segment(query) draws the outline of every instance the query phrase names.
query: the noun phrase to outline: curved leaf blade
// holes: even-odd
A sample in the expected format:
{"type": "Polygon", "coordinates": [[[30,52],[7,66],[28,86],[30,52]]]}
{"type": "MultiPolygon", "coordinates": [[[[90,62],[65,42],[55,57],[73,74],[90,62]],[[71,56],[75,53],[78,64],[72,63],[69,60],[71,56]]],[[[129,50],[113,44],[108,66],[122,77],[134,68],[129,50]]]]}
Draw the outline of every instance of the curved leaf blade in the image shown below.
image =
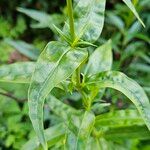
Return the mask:
{"type": "Polygon", "coordinates": [[[45,148],[46,150],[46,143],[43,131],[43,109],[44,101],[47,96],[53,88],[57,86],[60,82],[62,82],[68,78],[79,66],[86,59],[88,55],[87,51],[85,49],[81,49],[77,48],[78,49],[73,49],[67,45],[63,44],[59,42],[50,42],[46,47],[44,51],[41,54],[37,62],[36,68],[34,73],[32,77],[32,82],[29,89],[28,100],[29,98],[29,115],[32,122],[34,128],[38,136],[41,143],[45,148]]]}
{"type": "Polygon", "coordinates": [[[123,1],[130,9],[139,21],[142,25],[144,28],[145,26],[145,25],[138,14],[133,4],[132,4],[131,0],[123,0],[123,1]]]}
{"type": "Polygon", "coordinates": [[[87,75],[90,76],[90,75],[105,71],[107,71],[111,69],[113,59],[112,61],[112,55],[111,40],[110,40],[108,41],[104,44],[96,49],[89,58],[89,60],[84,72],[86,76],[87,75]]]}
{"type": "Polygon", "coordinates": [[[35,63],[31,62],[24,62],[20,63],[15,63],[13,64],[0,66],[0,82],[15,83],[30,83],[31,78],[33,71],[35,67],[35,63]]]}
{"type": "Polygon", "coordinates": [[[141,115],[143,120],[144,120],[146,125],[150,131],[150,103],[147,96],[146,95],[144,91],[139,84],[138,84],[133,80],[128,77],[124,74],[120,72],[114,71],[107,71],[93,76],[88,79],[87,84],[90,86],[97,86],[100,88],[107,88],[107,87],[115,89],[121,92],[129,98],[135,105],[141,115]]]}

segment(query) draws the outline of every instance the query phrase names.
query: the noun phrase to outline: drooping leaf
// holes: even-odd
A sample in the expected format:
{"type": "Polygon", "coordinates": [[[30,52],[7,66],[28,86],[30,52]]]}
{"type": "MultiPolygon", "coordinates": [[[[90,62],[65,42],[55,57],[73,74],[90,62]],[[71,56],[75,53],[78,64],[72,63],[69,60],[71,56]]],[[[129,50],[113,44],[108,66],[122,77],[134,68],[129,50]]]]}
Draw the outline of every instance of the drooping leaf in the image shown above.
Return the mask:
{"type": "Polygon", "coordinates": [[[31,76],[33,72],[35,67],[35,63],[31,62],[23,62],[21,63],[15,63],[13,64],[0,66],[0,82],[5,82],[9,83],[7,82],[16,83],[30,83],[31,76]]]}
{"type": "Polygon", "coordinates": [[[139,21],[143,26],[144,28],[145,26],[145,25],[139,16],[133,4],[132,4],[131,0],[123,0],[123,1],[130,9],[139,21]]]}
{"type": "Polygon", "coordinates": [[[77,48],[73,49],[67,45],[64,44],[59,42],[50,42],[46,47],[44,51],[41,54],[38,60],[35,71],[32,77],[32,82],[29,91],[29,114],[34,128],[38,136],[41,143],[45,148],[46,150],[46,144],[43,132],[43,108],[44,100],[53,88],[68,78],[79,66],[87,57],[87,51],[84,49],[77,48]]]}
{"type": "Polygon", "coordinates": [[[12,46],[22,54],[26,56],[32,60],[37,60],[37,59],[40,54],[40,53],[39,49],[36,48],[32,45],[22,41],[16,41],[9,39],[5,39],[5,42],[12,46]]]}
{"type": "MultiPolygon", "coordinates": [[[[58,124],[58,125],[51,127],[45,130],[44,132],[46,140],[48,143],[48,147],[50,147],[60,142],[61,141],[63,141],[65,137],[65,125],[63,124],[58,124]]],[[[25,144],[23,146],[21,149],[22,150],[35,150],[40,147],[40,143],[38,139],[38,137],[34,137],[25,144]]]]}
{"type": "Polygon", "coordinates": [[[121,92],[129,98],[135,105],[141,115],[143,120],[144,120],[146,125],[150,131],[150,103],[147,96],[146,95],[144,91],[140,86],[140,85],[136,83],[136,82],[125,75],[123,73],[115,71],[105,71],[107,72],[100,73],[91,77],[87,80],[87,84],[89,87],[90,89],[90,86],[97,86],[100,88],[105,88],[109,87],[117,90],[121,92]]]}
{"type": "Polygon", "coordinates": [[[104,44],[96,49],[89,58],[89,60],[84,72],[86,76],[87,75],[90,76],[90,75],[95,74],[101,72],[110,70],[112,65],[112,53],[111,44],[111,40],[110,40],[104,44]]]}
{"type": "Polygon", "coordinates": [[[57,27],[58,26],[63,22],[63,18],[62,15],[57,14],[49,15],[43,12],[31,9],[21,8],[20,7],[16,9],[18,10],[18,11],[25,14],[30,17],[39,22],[37,24],[33,24],[32,27],[35,28],[46,28],[50,27],[53,31],[54,30],[53,25],[54,23],[57,27]]]}

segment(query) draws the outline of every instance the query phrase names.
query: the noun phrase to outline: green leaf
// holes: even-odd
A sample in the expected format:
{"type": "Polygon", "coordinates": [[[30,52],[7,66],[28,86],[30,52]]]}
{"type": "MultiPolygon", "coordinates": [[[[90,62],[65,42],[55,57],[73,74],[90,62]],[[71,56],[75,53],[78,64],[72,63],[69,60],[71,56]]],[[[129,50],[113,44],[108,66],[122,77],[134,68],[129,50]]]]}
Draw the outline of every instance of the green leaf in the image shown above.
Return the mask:
{"type": "MultiPolygon", "coordinates": [[[[65,125],[63,124],[58,124],[58,125],[51,127],[45,130],[44,132],[47,143],[48,141],[48,146],[50,147],[60,142],[64,142],[63,141],[65,137],[65,125]]],[[[22,150],[26,150],[31,149],[29,150],[34,150],[40,147],[40,143],[38,139],[38,137],[34,137],[25,144],[23,146],[21,149],[22,150]]]]}
{"type": "Polygon", "coordinates": [[[123,1],[130,9],[139,21],[143,26],[144,28],[145,26],[145,25],[141,19],[140,18],[134,6],[131,1],[132,0],[123,0],[123,1]]]}
{"type": "Polygon", "coordinates": [[[63,18],[62,15],[57,14],[49,15],[43,12],[31,9],[21,8],[20,7],[16,9],[18,10],[18,11],[25,14],[30,17],[39,22],[40,23],[32,25],[33,28],[45,28],[49,27],[53,30],[54,30],[53,25],[54,23],[57,27],[58,26],[63,22],[63,18]]]}
{"type": "Polygon", "coordinates": [[[82,62],[84,62],[88,55],[87,51],[84,49],[77,48],[73,49],[67,45],[57,42],[50,42],[46,47],[44,51],[41,54],[37,62],[36,68],[34,73],[32,77],[32,82],[29,91],[29,115],[31,119],[34,128],[38,136],[40,141],[45,148],[46,150],[46,144],[43,132],[43,110],[44,100],[54,87],[55,87],[61,82],[62,82],[71,76],[72,73],[79,67],[82,62]]]}
{"type": "Polygon", "coordinates": [[[132,110],[126,109],[128,110],[122,110],[111,112],[96,116],[95,127],[101,129],[99,128],[106,127],[118,127],[123,126],[123,127],[127,126],[136,125],[142,125],[144,124],[143,120],[139,114],[136,110],[132,110]]]}
{"type": "Polygon", "coordinates": [[[22,41],[16,41],[9,39],[5,39],[5,42],[12,46],[13,47],[17,50],[22,54],[26,56],[32,60],[37,60],[38,56],[40,55],[40,51],[32,45],[22,41]]]}
{"type": "Polygon", "coordinates": [[[68,129],[70,130],[67,140],[67,148],[70,149],[78,150],[79,149],[86,149],[87,144],[88,140],[90,137],[90,135],[94,126],[95,120],[95,115],[91,112],[87,111],[86,110],[83,114],[78,117],[75,117],[73,116],[68,123],[68,129]],[[73,142],[70,142],[71,141],[73,142]]]}
{"type": "Polygon", "coordinates": [[[33,71],[35,67],[35,63],[31,62],[24,62],[22,63],[15,63],[13,64],[0,66],[0,82],[4,82],[19,83],[30,83],[31,76],[33,71]]]}
{"type": "Polygon", "coordinates": [[[130,125],[132,126],[123,127],[111,128],[103,133],[103,137],[108,140],[112,140],[113,142],[113,140],[128,139],[150,139],[150,133],[147,128],[147,127],[143,125],[139,126],[135,125],[130,125]]]}
{"type": "MultiPolygon", "coordinates": [[[[96,41],[99,37],[102,31],[104,24],[104,16],[106,0],[79,0],[79,1],[76,6],[74,10],[75,22],[75,31],[76,37],[74,41],[73,45],[76,45],[81,38],[84,41],[92,43],[96,41]]],[[[65,22],[64,31],[68,36],[70,36],[69,31],[69,25],[66,23],[65,22]]]]}
{"type": "Polygon", "coordinates": [[[92,42],[96,41],[100,35],[102,31],[104,23],[104,16],[106,0],[80,0],[74,10],[76,15],[77,15],[76,22],[76,34],[78,39],[80,39],[80,38],[85,41],[92,42]]]}
{"type": "Polygon", "coordinates": [[[117,90],[121,92],[127,96],[135,105],[141,115],[143,120],[144,120],[146,125],[150,131],[150,103],[147,96],[146,95],[144,91],[136,82],[125,75],[123,73],[115,71],[108,71],[106,72],[100,73],[95,75],[91,77],[87,80],[87,87],[88,85],[90,89],[90,86],[97,86],[100,88],[104,88],[109,87],[117,90]]]}
{"type": "Polygon", "coordinates": [[[111,40],[110,40],[104,44],[96,49],[89,58],[88,64],[87,65],[85,69],[85,75],[91,76],[89,75],[95,74],[101,72],[110,70],[112,65],[112,55],[111,40]]]}
{"type": "Polygon", "coordinates": [[[62,102],[53,96],[51,95],[50,94],[46,100],[47,101],[50,108],[56,115],[61,116],[64,120],[68,121],[71,115],[79,115],[80,112],[75,109],[72,107],[62,102]]]}

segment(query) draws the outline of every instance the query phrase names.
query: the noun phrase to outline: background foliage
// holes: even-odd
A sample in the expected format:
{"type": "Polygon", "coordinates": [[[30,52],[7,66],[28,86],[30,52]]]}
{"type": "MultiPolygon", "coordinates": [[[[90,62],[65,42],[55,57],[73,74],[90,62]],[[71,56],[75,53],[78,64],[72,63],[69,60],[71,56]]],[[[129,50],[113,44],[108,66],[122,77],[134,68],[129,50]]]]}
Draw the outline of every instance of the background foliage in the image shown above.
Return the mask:
{"type": "MultiPolygon", "coordinates": [[[[57,39],[56,31],[49,26],[52,22],[51,19],[48,25],[43,23],[42,20],[38,20],[37,16],[29,15],[27,10],[23,10],[22,8],[34,9],[40,11],[46,12],[48,14],[55,14],[53,21],[57,22],[61,25],[61,20],[59,15],[64,14],[60,17],[66,18],[66,10],[65,1],[59,0],[52,1],[44,0],[31,0],[21,1],[15,0],[11,1],[1,0],[0,3],[0,65],[8,64],[16,62],[28,61],[29,60],[35,61],[47,42],[52,40],[57,39]],[[42,23],[38,27],[37,21],[41,21],[42,23]]],[[[113,59],[114,57],[113,69],[123,72],[138,82],[144,89],[150,98],[150,53],[149,48],[150,40],[149,36],[150,32],[150,18],[149,11],[150,9],[149,0],[133,0],[134,3],[138,11],[146,26],[146,28],[142,28],[139,22],[137,22],[134,16],[127,7],[117,0],[112,0],[107,2],[106,17],[104,28],[101,36],[95,44],[100,45],[107,41],[111,37],[113,45],[113,59]]],[[[25,85],[8,83],[0,83],[0,149],[12,149],[17,150],[32,137],[35,135],[28,117],[27,96],[28,84],[25,85]]],[[[106,112],[112,112],[113,110],[117,110],[135,107],[127,100],[127,98],[118,92],[111,90],[107,90],[105,94],[102,98],[103,104],[93,107],[94,112],[98,114],[106,112]]],[[[121,149],[146,150],[150,149],[150,142],[149,138],[142,140],[138,139],[130,140],[126,138],[123,140],[118,140],[114,142],[108,142],[112,149],[113,145],[114,145],[121,149]]],[[[62,91],[58,89],[54,89],[52,92],[57,98],[70,105],[76,108],[80,108],[80,95],[75,92],[72,94],[66,94],[62,91]]],[[[49,109],[48,104],[46,104],[44,113],[45,128],[61,122],[61,119],[49,109]]],[[[44,13],[45,18],[48,16],[44,13]]],[[[104,143],[107,141],[100,141],[104,143]]]]}

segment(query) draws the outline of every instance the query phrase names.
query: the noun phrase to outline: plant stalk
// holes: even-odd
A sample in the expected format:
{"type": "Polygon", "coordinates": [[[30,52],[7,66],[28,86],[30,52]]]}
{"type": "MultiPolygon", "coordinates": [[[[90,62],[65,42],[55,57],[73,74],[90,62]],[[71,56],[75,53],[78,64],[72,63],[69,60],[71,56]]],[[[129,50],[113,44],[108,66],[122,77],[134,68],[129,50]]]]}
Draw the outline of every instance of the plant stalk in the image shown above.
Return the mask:
{"type": "Polygon", "coordinates": [[[75,36],[74,23],[73,13],[72,0],[66,0],[67,4],[68,14],[69,19],[70,31],[72,42],[75,40],[75,36]]]}

